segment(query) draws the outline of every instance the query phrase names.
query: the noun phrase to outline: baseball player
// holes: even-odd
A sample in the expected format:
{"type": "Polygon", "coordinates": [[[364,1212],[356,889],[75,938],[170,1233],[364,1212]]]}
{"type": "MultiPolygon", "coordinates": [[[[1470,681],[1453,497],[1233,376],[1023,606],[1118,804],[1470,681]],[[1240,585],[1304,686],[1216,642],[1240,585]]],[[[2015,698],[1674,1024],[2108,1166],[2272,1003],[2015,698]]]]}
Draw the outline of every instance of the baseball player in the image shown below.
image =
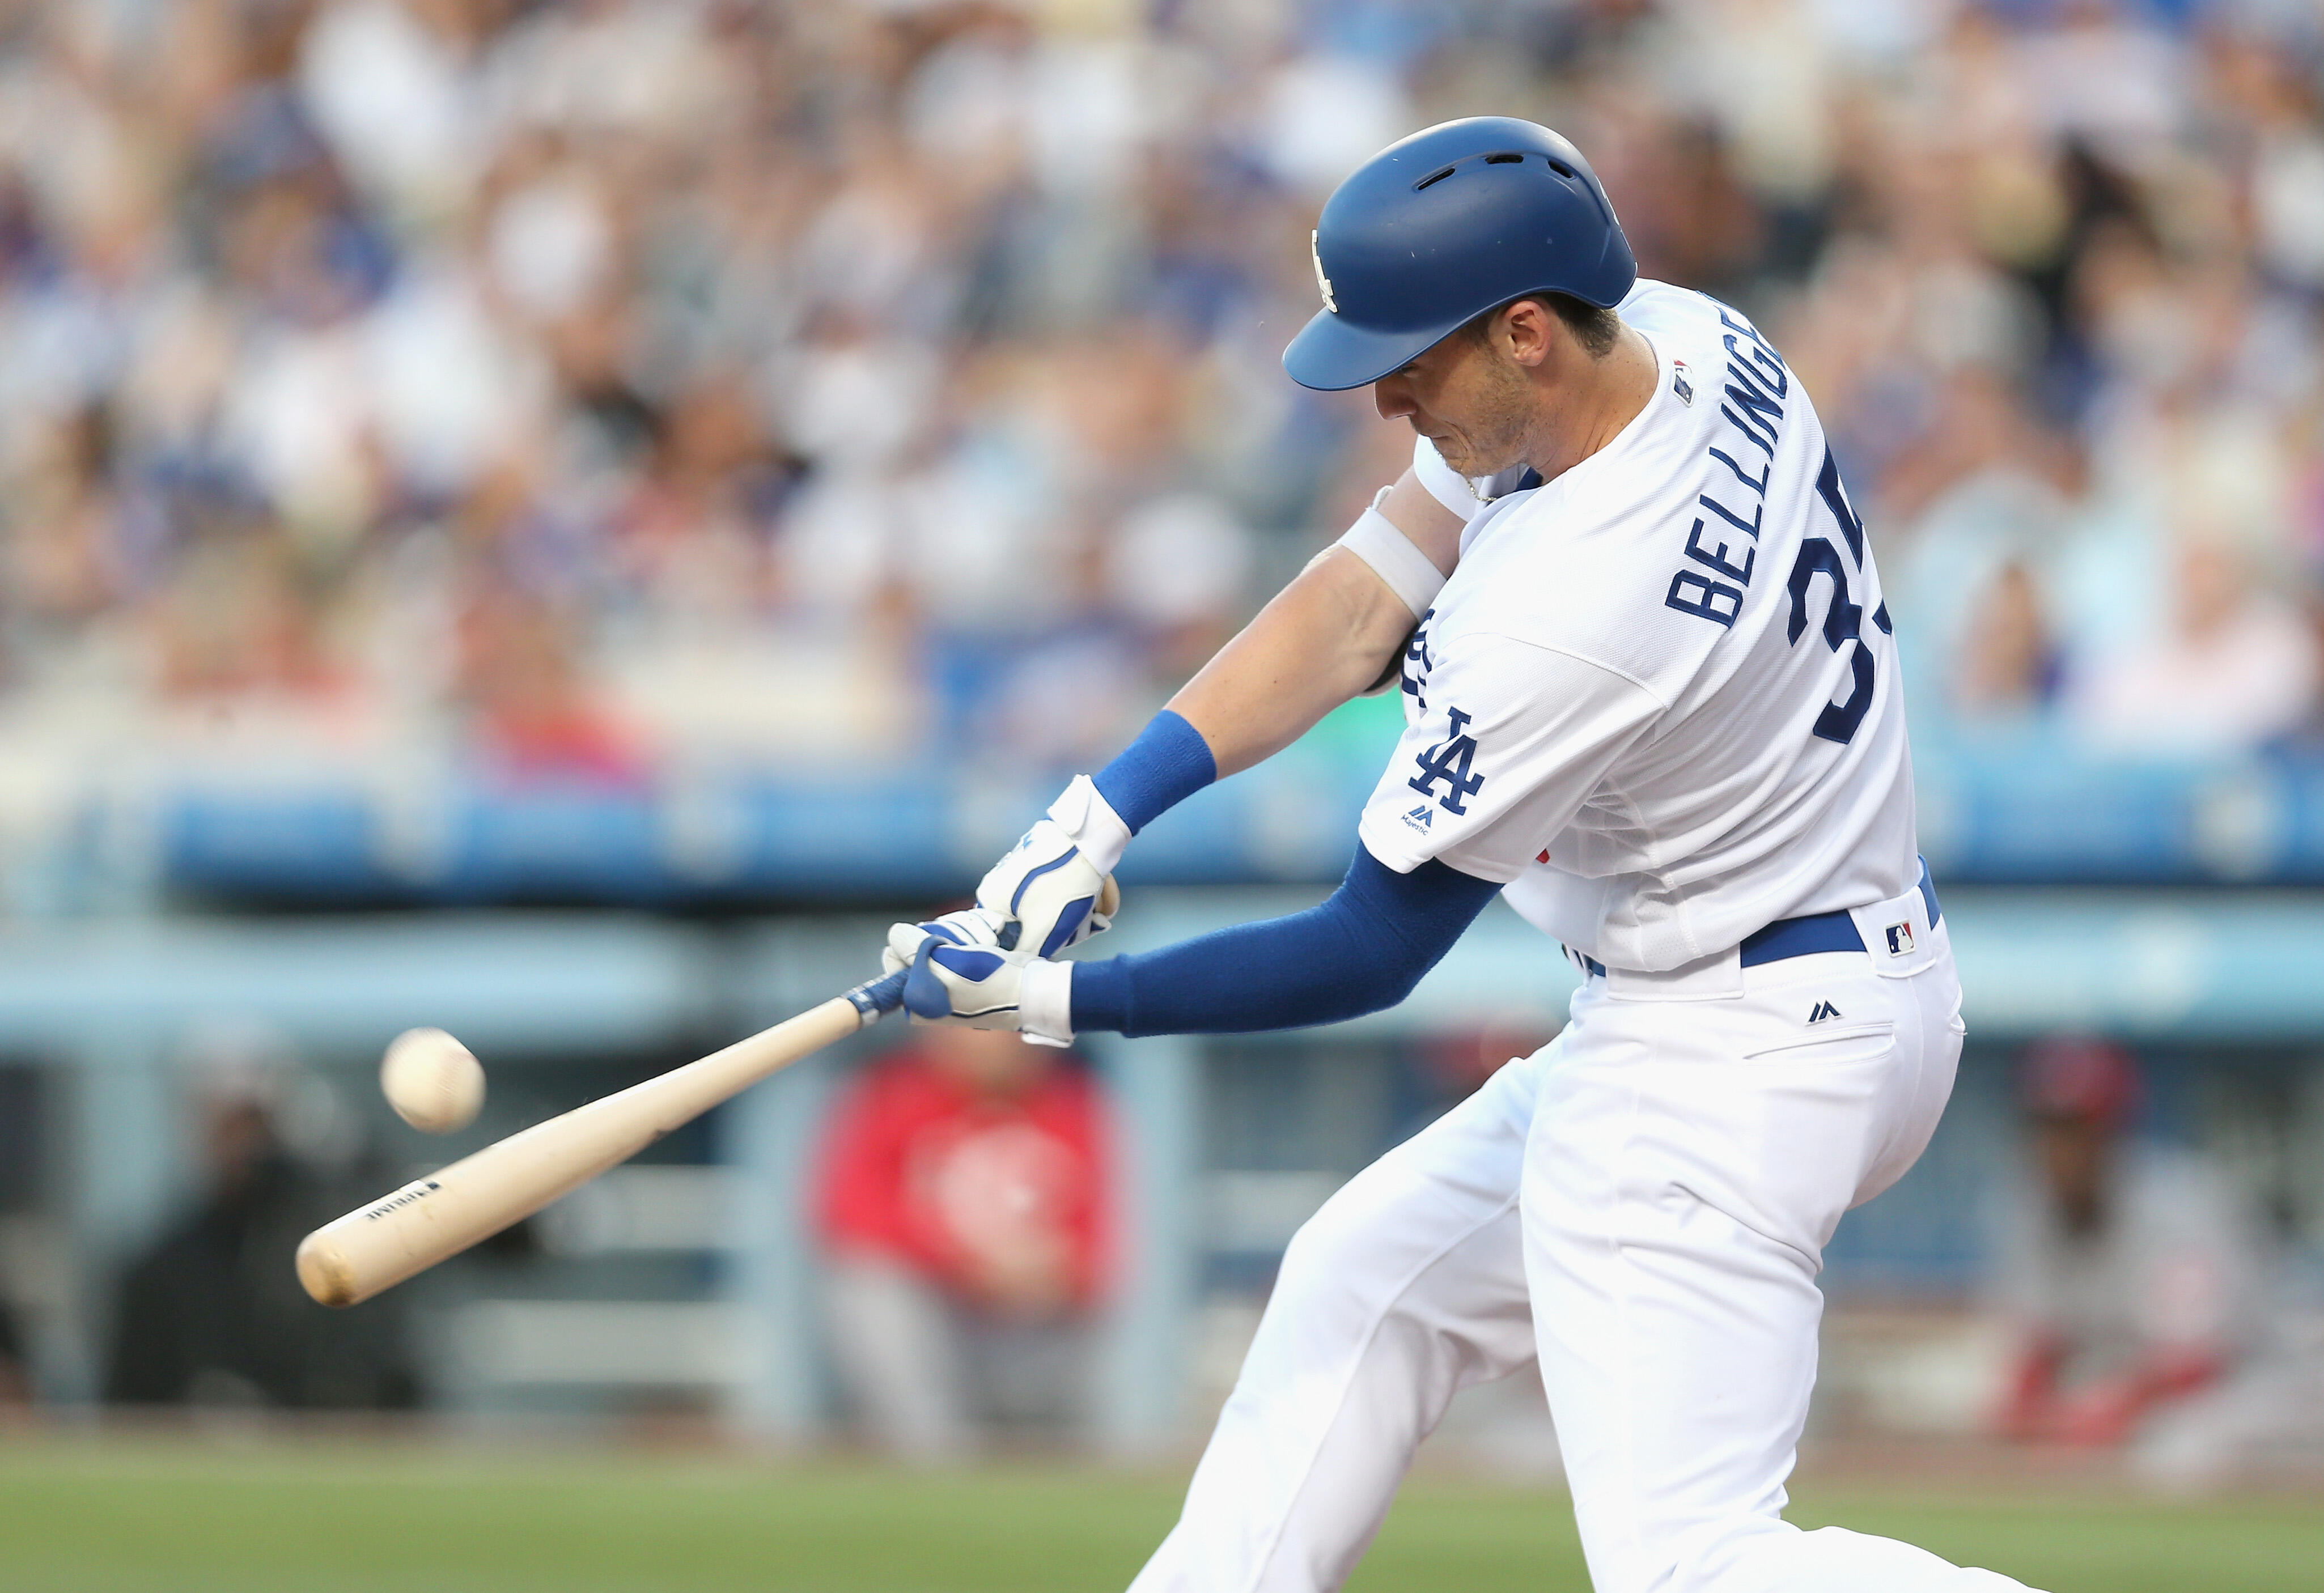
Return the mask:
{"type": "Polygon", "coordinates": [[[1305,1593],[1341,1586],[1379,1526],[1410,1458],[1457,1389],[1538,1360],[1599,1593],[1914,1593],[2020,1587],[1887,1539],[1789,1526],[1780,1515],[1815,1372],[1821,1255],[1843,1211],[1892,1184],[1922,1152],[1948,1096],[1960,1045],[1960,993],[1938,901],[1918,857],[1896,653],[1870,549],[1798,378],[1749,318],[1699,293],[1644,281],[1598,179],[1566,139],[1525,121],[1480,117],[1434,127],[1383,151],[1331,196],[1313,241],[1322,308],[1283,356],[1292,378],[1316,390],[1373,386],[1379,409],[1419,433],[1413,468],[1204,669],[1113,764],[1074,784],[981,886],[977,908],[891,932],[887,953],[920,1018],[1019,1029],[1028,1038],[1252,1030],[1343,1020],[1399,1001],[1499,891],[1587,971],[1562,1036],[1351,1181],[1296,1237],[1234,1392],[1193,1479],[1183,1516],[1134,1585],[1136,1593],[1305,1593]],[[1407,729],[1361,816],[1354,863],[1323,906],[1136,956],[1065,963],[1055,954],[1106,923],[1111,869],[1138,829],[1201,785],[1273,753],[1343,697],[1393,678],[1407,729]]]}

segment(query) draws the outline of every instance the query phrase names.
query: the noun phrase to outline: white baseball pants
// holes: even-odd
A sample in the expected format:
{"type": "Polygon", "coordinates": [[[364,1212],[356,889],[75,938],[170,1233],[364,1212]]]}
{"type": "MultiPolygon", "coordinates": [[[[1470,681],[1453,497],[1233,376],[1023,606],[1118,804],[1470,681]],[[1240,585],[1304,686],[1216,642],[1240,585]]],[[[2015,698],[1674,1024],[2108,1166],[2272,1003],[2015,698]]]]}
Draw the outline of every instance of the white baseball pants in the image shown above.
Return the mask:
{"type": "Polygon", "coordinates": [[[1945,931],[1916,912],[1904,966],[1880,968],[1870,953],[1818,953],[1741,970],[1733,954],[1673,976],[1593,976],[1573,999],[1571,1024],[1549,1047],[1502,1068],[1477,1094],[1351,1181],[1295,1238],[1238,1382],[1193,1479],[1182,1518],[1132,1586],[1132,1593],[1314,1593],[1341,1587],[1378,1530],[1409,1459],[1459,1387],[1508,1374],[1537,1354],[1597,1593],[1998,1593],[2022,1585],[1895,1542],[1830,1528],[1804,1533],[1780,1519],[1816,1368],[1821,1254],[1843,1212],[1895,1183],[1925,1147],[1950,1090],[1960,1047],[1960,994],[1945,931]]]}

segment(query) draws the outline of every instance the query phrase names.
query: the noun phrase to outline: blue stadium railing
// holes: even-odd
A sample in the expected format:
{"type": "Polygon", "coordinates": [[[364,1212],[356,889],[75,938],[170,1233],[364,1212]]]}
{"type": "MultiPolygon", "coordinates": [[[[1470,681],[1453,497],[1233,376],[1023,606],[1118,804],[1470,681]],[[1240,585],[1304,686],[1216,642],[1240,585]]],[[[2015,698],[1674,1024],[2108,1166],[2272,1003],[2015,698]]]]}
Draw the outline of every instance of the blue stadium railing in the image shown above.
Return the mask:
{"type": "MultiPolygon", "coordinates": [[[[322,905],[342,900],[480,903],[532,899],[678,906],[729,900],[939,897],[959,893],[1044,806],[1055,781],[993,783],[941,769],[916,769],[799,783],[743,778],[637,791],[549,784],[515,787],[456,780],[422,796],[375,795],[355,786],[180,789],[162,802],[157,836],[160,880],[180,893],[322,905]]],[[[2224,763],[2121,762],[2051,753],[1952,750],[1919,766],[1921,837],[1941,881],[2171,885],[2324,882],[2324,762],[2260,759],[2224,763]]],[[[1126,882],[1204,884],[1332,880],[1345,868],[1356,815],[1379,765],[1320,752],[1264,765],[1200,794],[1142,835],[1123,869],[1126,882]]]]}

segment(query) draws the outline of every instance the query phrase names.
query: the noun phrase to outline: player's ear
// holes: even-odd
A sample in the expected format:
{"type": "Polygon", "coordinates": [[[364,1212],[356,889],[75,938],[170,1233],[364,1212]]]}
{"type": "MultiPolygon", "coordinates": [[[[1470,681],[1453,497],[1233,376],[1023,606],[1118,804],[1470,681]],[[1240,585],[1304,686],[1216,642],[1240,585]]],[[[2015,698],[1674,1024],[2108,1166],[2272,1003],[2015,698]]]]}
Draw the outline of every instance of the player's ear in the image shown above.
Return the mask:
{"type": "Polygon", "coordinates": [[[1508,351],[1519,365],[1536,366],[1549,357],[1552,340],[1562,328],[1562,323],[1547,304],[1539,299],[1521,299],[1503,308],[1496,316],[1494,341],[1508,351]]]}

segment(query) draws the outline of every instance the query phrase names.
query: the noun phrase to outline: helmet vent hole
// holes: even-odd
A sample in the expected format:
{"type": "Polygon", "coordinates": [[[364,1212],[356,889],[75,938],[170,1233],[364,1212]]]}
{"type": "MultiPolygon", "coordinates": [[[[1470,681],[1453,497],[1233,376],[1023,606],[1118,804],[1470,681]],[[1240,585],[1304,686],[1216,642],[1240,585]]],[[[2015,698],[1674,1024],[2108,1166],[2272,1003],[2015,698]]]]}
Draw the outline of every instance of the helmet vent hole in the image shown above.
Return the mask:
{"type": "Polygon", "coordinates": [[[1570,165],[1553,157],[1545,157],[1548,165],[1562,177],[1572,181],[1580,181],[1578,174],[1570,165]]]}
{"type": "Polygon", "coordinates": [[[1484,161],[1489,164],[1520,163],[1525,158],[1522,153],[1504,152],[1488,154],[1484,161]]]}
{"type": "Polygon", "coordinates": [[[1456,169],[1455,165],[1448,165],[1425,177],[1414,185],[1414,191],[1420,191],[1452,175],[1456,169]]]}

